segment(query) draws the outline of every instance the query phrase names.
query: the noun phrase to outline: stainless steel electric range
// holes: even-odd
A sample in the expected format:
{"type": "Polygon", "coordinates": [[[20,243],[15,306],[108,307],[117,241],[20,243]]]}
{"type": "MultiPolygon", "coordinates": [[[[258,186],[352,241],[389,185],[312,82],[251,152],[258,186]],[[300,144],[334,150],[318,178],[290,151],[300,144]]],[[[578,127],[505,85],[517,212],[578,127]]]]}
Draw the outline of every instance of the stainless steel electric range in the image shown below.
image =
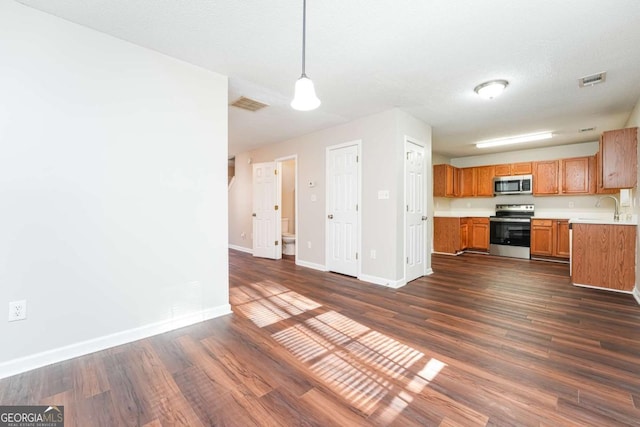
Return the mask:
{"type": "Polygon", "coordinates": [[[495,214],[489,218],[490,224],[490,239],[489,254],[518,258],[529,259],[530,255],[531,219],[534,215],[534,204],[497,204],[495,214]]]}

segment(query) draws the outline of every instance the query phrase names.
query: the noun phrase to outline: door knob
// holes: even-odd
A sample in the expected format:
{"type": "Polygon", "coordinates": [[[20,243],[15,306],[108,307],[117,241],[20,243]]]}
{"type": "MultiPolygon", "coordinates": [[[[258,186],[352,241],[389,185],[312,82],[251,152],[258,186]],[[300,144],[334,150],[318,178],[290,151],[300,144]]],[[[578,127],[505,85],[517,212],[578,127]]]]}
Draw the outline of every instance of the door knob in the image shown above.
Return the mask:
{"type": "Polygon", "coordinates": [[[333,214],[330,214],[326,217],[328,217],[328,219],[333,219],[333,214]]]}
{"type": "Polygon", "coordinates": [[[422,216],[421,220],[422,218],[422,221],[426,221],[428,217],[426,216],[422,216]]]}

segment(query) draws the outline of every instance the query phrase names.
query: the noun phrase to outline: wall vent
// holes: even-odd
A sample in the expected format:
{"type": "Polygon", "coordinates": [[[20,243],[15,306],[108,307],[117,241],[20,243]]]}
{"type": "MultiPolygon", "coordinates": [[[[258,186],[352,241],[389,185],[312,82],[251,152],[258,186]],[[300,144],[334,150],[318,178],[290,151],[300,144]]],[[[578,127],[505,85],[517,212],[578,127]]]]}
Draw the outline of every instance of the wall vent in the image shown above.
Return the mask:
{"type": "Polygon", "coordinates": [[[232,106],[246,110],[254,112],[268,106],[267,104],[258,101],[253,99],[242,96],[231,104],[232,106]]]}
{"type": "Polygon", "coordinates": [[[579,86],[580,87],[593,86],[593,85],[605,82],[606,78],[606,72],[601,72],[599,73],[594,74],[587,76],[585,76],[579,79],[578,78],[579,86]]]}

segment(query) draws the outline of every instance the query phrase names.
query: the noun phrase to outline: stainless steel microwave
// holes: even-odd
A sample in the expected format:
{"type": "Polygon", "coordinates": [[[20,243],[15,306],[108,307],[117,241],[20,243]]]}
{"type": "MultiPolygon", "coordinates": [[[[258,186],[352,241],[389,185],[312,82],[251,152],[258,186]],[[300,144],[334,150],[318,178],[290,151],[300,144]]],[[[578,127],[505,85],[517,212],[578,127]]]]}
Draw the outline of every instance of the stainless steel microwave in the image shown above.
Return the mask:
{"type": "Polygon", "coordinates": [[[522,175],[518,176],[511,176],[495,177],[493,181],[494,195],[530,194],[533,192],[532,182],[533,180],[532,175],[522,175]]]}

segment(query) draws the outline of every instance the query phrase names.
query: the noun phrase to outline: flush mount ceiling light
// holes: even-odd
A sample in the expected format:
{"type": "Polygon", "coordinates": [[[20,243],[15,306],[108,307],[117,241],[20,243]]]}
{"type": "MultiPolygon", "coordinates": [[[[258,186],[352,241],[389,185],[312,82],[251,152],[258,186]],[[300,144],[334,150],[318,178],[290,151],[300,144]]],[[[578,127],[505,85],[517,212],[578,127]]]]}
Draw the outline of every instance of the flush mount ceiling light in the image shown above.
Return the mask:
{"type": "Polygon", "coordinates": [[[480,96],[487,99],[492,99],[500,95],[505,89],[509,85],[508,81],[504,80],[494,80],[485,82],[475,87],[474,91],[480,96]]]}
{"type": "Polygon", "coordinates": [[[553,136],[552,132],[543,132],[539,133],[519,135],[510,137],[501,138],[479,141],[476,145],[477,148],[486,148],[505,145],[528,142],[549,139],[553,136]]]}
{"type": "Polygon", "coordinates": [[[291,102],[292,108],[302,111],[309,111],[317,108],[321,103],[321,102],[316,95],[313,82],[305,75],[305,55],[306,33],[306,0],[303,0],[303,26],[302,49],[302,72],[300,77],[295,84],[295,91],[294,98],[291,102]]]}

